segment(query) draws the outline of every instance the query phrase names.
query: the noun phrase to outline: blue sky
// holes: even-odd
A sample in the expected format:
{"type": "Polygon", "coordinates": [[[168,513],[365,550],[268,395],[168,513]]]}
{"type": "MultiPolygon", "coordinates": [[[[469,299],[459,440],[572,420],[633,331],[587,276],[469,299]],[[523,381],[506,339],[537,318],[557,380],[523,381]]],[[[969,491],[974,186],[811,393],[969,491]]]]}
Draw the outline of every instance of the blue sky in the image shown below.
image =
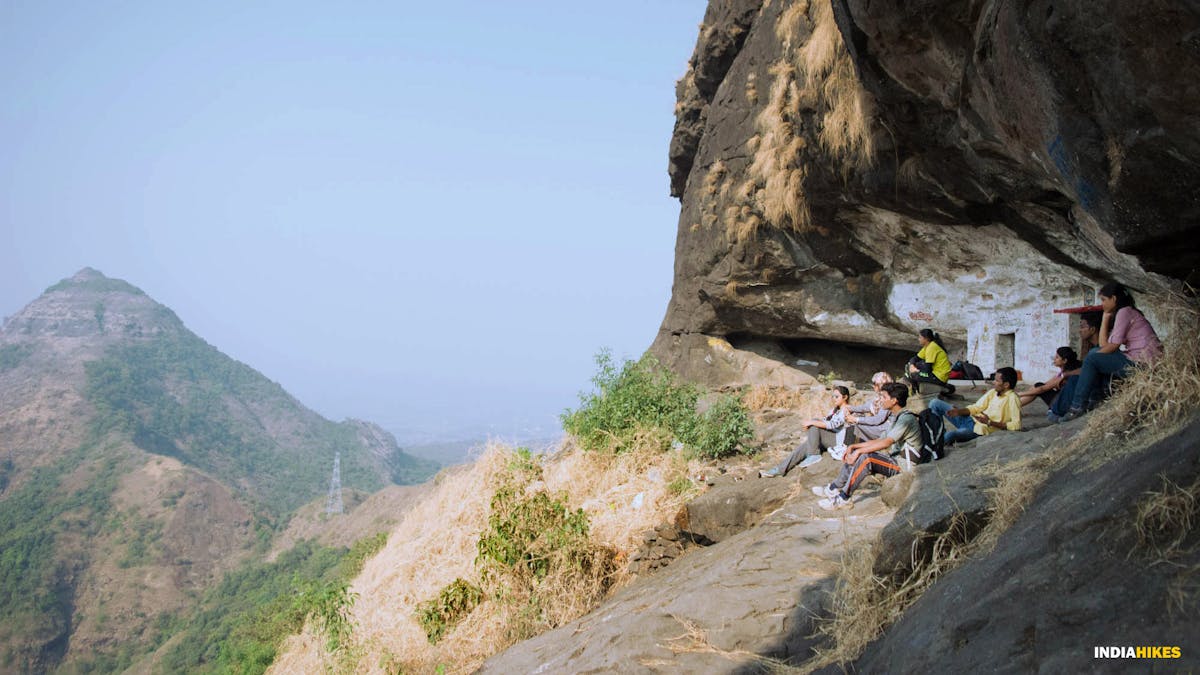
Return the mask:
{"type": "Polygon", "coordinates": [[[669,299],[678,202],[668,196],[667,151],[673,122],[674,82],[684,74],[706,3],[700,0],[590,3],[26,2],[0,1],[0,309],[12,315],[52,284],[87,265],[134,284],[173,309],[202,338],[266,374],[324,416],[369,418],[404,436],[415,430],[451,437],[483,429],[502,437],[532,426],[553,427],[594,372],[593,356],[601,346],[632,358],[650,345],[669,299]]]}

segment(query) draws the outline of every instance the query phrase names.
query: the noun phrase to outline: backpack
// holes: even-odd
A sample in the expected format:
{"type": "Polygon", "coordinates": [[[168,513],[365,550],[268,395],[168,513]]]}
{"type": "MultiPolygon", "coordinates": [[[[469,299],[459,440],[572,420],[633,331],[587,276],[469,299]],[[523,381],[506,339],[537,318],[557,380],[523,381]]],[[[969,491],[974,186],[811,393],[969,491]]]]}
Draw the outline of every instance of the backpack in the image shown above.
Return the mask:
{"type": "Polygon", "coordinates": [[[983,372],[979,366],[968,362],[963,362],[963,370],[965,379],[976,380],[981,380],[985,379],[983,372]]]}
{"type": "Polygon", "coordinates": [[[907,449],[903,450],[907,459],[916,464],[920,464],[939,459],[943,456],[944,448],[944,418],[928,408],[918,413],[905,410],[902,414],[912,415],[917,418],[918,426],[920,432],[921,442],[917,457],[910,457],[907,449]]]}

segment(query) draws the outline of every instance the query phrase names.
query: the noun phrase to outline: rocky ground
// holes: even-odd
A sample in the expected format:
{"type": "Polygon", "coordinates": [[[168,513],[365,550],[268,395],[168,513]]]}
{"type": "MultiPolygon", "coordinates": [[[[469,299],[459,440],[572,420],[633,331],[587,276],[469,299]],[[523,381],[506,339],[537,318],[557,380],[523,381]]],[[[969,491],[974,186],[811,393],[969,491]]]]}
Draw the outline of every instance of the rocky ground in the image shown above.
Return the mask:
{"type": "MultiPolygon", "coordinates": [[[[1030,431],[996,434],[951,451],[946,458],[887,481],[871,480],[856,495],[853,509],[832,513],[820,510],[809,488],[828,482],[838,468],[830,459],[779,479],[758,479],[753,465],[730,467],[669,526],[648,534],[642,553],[670,548],[673,552],[653,570],[647,561],[643,575],[587,616],[496,655],[483,666],[483,672],[721,672],[760,668],[765,657],[799,665],[811,655],[816,620],[827,614],[830,590],[849,545],[879,537],[878,573],[907,564],[914,540],[943,530],[957,513],[979,526],[988,518],[988,496],[997,469],[1055,450],[1087,424],[1087,418],[1063,426],[1044,423],[1044,407],[1037,402],[1026,408],[1030,431]]],[[[988,664],[1008,664],[1023,670],[1092,668],[1091,646],[1106,643],[1194,644],[1200,624],[1164,613],[1160,621],[1126,626],[1112,616],[1129,604],[1165,603],[1171,579],[1155,577],[1133,583],[1147,560],[1118,558],[1129,536],[1116,536],[1114,545],[1092,547],[1155,481],[1158,473],[1172,468],[1193,477],[1199,472],[1193,448],[1200,426],[1193,425],[1189,435],[1174,439],[1147,465],[1133,458],[1085,471],[1069,467],[1053,477],[1007,536],[1021,539],[959,569],[912,608],[887,636],[870,647],[857,670],[872,672],[942,670],[948,658],[958,673],[988,664]],[[1136,477],[1117,494],[1105,495],[1106,487],[1127,473],[1136,477]],[[1043,526],[1054,513],[1077,514],[1053,529],[1043,526]],[[1070,586],[1070,602],[1057,603],[1056,589],[1070,586]]]]}

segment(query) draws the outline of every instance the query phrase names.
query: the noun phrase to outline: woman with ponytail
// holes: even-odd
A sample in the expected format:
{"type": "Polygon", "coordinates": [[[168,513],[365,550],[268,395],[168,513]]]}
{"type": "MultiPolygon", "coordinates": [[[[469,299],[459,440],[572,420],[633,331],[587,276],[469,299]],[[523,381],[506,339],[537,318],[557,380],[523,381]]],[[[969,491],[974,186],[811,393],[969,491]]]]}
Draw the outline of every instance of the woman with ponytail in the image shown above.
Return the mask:
{"type": "Polygon", "coordinates": [[[1155,331],[1141,311],[1136,308],[1134,299],[1128,289],[1120,284],[1110,281],[1099,292],[1103,314],[1101,321],[1098,347],[1091,349],[1084,359],[1070,409],[1064,417],[1064,421],[1075,419],[1084,413],[1084,408],[1099,378],[1103,375],[1124,376],[1135,363],[1144,364],[1153,363],[1162,353],[1162,346],[1155,331]]]}
{"type": "Polygon", "coordinates": [[[920,384],[930,384],[940,387],[943,393],[951,395],[954,391],[954,387],[946,382],[951,368],[951,364],[939,334],[927,328],[921,330],[918,337],[921,347],[916,356],[909,360],[907,367],[908,374],[905,380],[912,388],[915,393],[920,393],[920,384]]]}

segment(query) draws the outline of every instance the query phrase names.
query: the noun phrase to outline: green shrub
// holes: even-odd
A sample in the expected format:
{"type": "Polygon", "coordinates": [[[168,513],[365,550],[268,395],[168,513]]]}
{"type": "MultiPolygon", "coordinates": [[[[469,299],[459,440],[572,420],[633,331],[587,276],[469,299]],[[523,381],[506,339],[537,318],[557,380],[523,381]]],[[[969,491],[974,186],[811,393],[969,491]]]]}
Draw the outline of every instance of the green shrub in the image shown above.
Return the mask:
{"type": "Polygon", "coordinates": [[[483,599],[482,589],[458,577],[455,581],[443,588],[436,598],[419,604],[416,612],[418,622],[426,634],[430,644],[435,644],[473,610],[483,599]]]}
{"type": "Polygon", "coordinates": [[[549,571],[551,554],[571,550],[588,545],[589,520],[581,508],[572,513],[563,498],[554,498],[542,491],[528,496],[517,486],[508,486],[497,491],[492,500],[488,526],[477,544],[477,564],[494,563],[507,568],[522,567],[536,578],[544,578],[549,571]]]}
{"type": "Polygon", "coordinates": [[[685,443],[691,447],[697,454],[711,458],[719,458],[735,454],[741,450],[745,450],[744,441],[751,436],[753,431],[746,408],[738,397],[730,395],[721,395],[710,408],[698,417],[685,443]]]}
{"type": "Polygon", "coordinates": [[[663,429],[697,455],[715,458],[736,454],[752,431],[747,412],[739,397],[720,395],[712,407],[703,414],[697,414],[696,405],[701,392],[696,386],[678,380],[669,370],[662,368],[654,357],[646,355],[636,361],[627,360],[618,368],[608,350],[603,350],[595,357],[599,372],[591,379],[597,391],[581,395],[581,406],[573,411],[567,410],[561,417],[564,429],[576,437],[585,449],[623,451],[630,449],[634,437],[640,430],[663,429]]]}
{"type": "Polygon", "coordinates": [[[337,652],[344,647],[353,631],[353,624],[348,613],[359,595],[349,591],[349,581],[343,581],[339,583],[314,584],[301,595],[299,605],[306,610],[305,616],[316,621],[318,630],[326,636],[326,649],[331,653],[337,652]]]}

